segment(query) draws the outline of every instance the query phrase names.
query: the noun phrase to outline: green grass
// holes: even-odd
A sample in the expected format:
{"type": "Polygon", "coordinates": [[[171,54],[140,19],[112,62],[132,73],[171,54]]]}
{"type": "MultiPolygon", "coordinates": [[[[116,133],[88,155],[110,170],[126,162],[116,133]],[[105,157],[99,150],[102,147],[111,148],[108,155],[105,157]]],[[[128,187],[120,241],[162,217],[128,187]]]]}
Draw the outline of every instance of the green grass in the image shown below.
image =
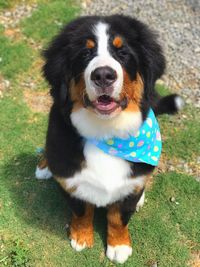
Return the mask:
{"type": "Polygon", "coordinates": [[[43,1],[39,4],[39,8],[35,11],[31,17],[24,20],[21,24],[22,30],[25,35],[34,39],[35,41],[44,43],[46,44],[58,31],[63,25],[65,23],[69,22],[78,13],[79,9],[74,5],[74,1],[70,0],[65,0],[63,1],[59,0],[54,1],[43,1]]]}
{"type": "Polygon", "coordinates": [[[0,11],[2,9],[9,8],[13,6],[15,2],[15,0],[10,1],[12,0],[8,1],[4,0],[0,0],[0,11]]]}
{"type": "Polygon", "coordinates": [[[29,250],[25,247],[24,246],[20,240],[17,240],[15,241],[9,245],[9,256],[4,257],[2,261],[2,262],[7,263],[12,266],[31,266],[29,265],[30,261],[29,254],[29,250]]]}
{"type": "MultiPolygon", "coordinates": [[[[166,115],[160,116],[159,120],[161,124],[161,132],[164,137],[163,144],[163,151],[168,158],[172,157],[175,158],[179,158],[185,160],[194,160],[198,157],[200,149],[200,127],[199,120],[200,114],[199,110],[197,110],[190,106],[186,106],[183,112],[176,116],[166,115]],[[184,118],[181,116],[185,115],[184,118]]],[[[166,87],[158,85],[157,88],[160,94],[164,96],[170,93],[170,92],[166,87]]]]}
{"type": "Polygon", "coordinates": [[[0,68],[1,74],[3,74],[5,78],[11,79],[15,77],[19,74],[25,71],[30,67],[33,60],[33,52],[30,47],[29,47],[23,42],[14,42],[5,37],[0,32],[0,44],[1,42],[0,49],[0,55],[1,59],[0,64],[0,68]]]}
{"type": "MultiPolygon", "coordinates": [[[[0,25],[0,56],[2,60],[0,66],[3,77],[10,80],[11,86],[0,100],[0,266],[49,266],[81,267],[116,266],[105,257],[106,241],[106,212],[101,208],[95,215],[95,243],[94,248],[77,253],[71,249],[65,225],[70,223],[71,214],[57,184],[53,180],[39,181],[34,178],[34,172],[38,159],[36,149],[44,145],[48,118],[46,114],[32,112],[24,101],[21,80],[31,77],[39,84],[35,90],[47,90],[46,85],[39,76],[38,55],[29,45],[28,40],[11,40],[3,36],[3,27],[0,25]]],[[[152,189],[146,193],[147,202],[142,210],[131,219],[129,227],[133,242],[133,255],[124,266],[139,267],[150,266],[157,261],[159,267],[186,267],[192,252],[200,249],[200,235],[199,231],[200,221],[200,198],[200,189],[199,185],[192,176],[171,172],[157,175],[152,189]],[[175,198],[175,202],[170,201],[171,196],[175,198]]],[[[199,113],[191,107],[186,107],[182,114],[173,117],[164,116],[159,119],[163,138],[163,152],[167,158],[185,159],[189,162],[198,157],[200,141],[199,133],[200,129],[198,121],[199,113]]],[[[68,1],[56,1],[38,0],[38,7],[31,17],[24,20],[20,23],[20,28],[28,38],[32,38],[37,42],[45,45],[60,28],[60,23],[66,22],[74,16],[78,9],[68,1]]],[[[164,95],[170,91],[162,86],[158,86],[159,91],[164,95]]],[[[0,1],[0,8],[4,4],[13,6],[14,1],[0,1]]]]}
{"type": "Polygon", "coordinates": [[[200,127],[199,120],[196,115],[193,120],[187,120],[183,121],[179,124],[177,124],[177,122],[175,118],[172,119],[170,123],[169,122],[169,118],[167,115],[165,119],[163,117],[163,122],[162,126],[164,130],[162,131],[166,137],[164,141],[164,152],[165,150],[167,156],[170,157],[174,157],[184,159],[184,160],[191,159],[196,160],[194,159],[198,156],[200,149],[200,127]],[[173,138],[173,142],[171,141],[173,138]]]}

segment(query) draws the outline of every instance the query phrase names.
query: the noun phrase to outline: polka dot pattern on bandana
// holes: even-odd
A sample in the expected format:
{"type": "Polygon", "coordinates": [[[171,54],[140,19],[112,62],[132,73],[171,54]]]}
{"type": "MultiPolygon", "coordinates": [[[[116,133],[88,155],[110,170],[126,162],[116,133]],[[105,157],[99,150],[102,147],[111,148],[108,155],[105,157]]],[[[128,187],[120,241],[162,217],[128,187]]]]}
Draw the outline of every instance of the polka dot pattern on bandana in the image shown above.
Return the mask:
{"type": "Polygon", "coordinates": [[[143,123],[139,130],[136,133],[130,134],[128,138],[124,139],[118,138],[116,137],[106,140],[89,139],[88,141],[94,144],[103,151],[108,154],[118,157],[122,158],[128,161],[146,163],[157,167],[161,153],[162,145],[160,131],[158,123],[156,118],[152,109],[150,109],[147,118],[143,123]]]}

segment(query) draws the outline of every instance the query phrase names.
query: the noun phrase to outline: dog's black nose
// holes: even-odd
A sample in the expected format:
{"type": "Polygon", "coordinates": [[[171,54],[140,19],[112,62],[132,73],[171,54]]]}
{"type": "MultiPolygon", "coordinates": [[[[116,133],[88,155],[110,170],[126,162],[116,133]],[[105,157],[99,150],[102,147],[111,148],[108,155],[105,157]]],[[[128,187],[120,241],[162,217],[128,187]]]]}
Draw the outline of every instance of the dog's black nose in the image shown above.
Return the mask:
{"type": "Polygon", "coordinates": [[[105,67],[99,67],[94,70],[91,74],[91,80],[99,87],[103,88],[111,86],[116,80],[117,79],[117,75],[116,71],[111,68],[107,66],[103,66],[105,67]]]}

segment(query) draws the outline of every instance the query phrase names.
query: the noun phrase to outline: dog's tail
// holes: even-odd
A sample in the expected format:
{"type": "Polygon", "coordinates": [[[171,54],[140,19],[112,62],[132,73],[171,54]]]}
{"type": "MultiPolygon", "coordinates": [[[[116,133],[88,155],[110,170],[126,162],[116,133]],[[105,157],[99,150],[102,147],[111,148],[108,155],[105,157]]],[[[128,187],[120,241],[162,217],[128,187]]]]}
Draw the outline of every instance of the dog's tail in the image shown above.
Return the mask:
{"type": "Polygon", "coordinates": [[[183,108],[184,104],[184,100],[179,95],[175,94],[171,94],[163,97],[160,97],[156,103],[153,108],[155,115],[168,114],[174,114],[176,113],[183,108]]]}

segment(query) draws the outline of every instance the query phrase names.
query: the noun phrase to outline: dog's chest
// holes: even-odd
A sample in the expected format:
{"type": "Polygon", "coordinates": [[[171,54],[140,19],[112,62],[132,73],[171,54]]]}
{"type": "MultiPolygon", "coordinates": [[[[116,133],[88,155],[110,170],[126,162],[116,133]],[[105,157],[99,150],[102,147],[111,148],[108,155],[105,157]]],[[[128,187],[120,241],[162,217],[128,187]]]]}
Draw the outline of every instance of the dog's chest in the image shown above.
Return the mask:
{"type": "Polygon", "coordinates": [[[131,169],[129,163],[119,158],[108,155],[103,152],[94,145],[86,142],[84,149],[84,153],[86,162],[86,167],[82,171],[77,173],[71,178],[67,179],[67,185],[77,189],[71,194],[76,197],[83,200],[94,204],[97,206],[105,206],[121,199],[122,199],[134,191],[134,188],[138,186],[142,186],[143,182],[143,177],[131,178],[131,169]]]}

